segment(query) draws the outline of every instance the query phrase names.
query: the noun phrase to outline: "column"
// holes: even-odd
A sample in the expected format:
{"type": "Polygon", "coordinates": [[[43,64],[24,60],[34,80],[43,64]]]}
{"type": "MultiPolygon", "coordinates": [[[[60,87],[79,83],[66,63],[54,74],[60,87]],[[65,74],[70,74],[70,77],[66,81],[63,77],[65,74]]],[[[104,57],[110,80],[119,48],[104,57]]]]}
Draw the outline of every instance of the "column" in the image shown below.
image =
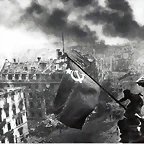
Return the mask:
{"type": "Polygon", "coordinates": [[[22,80],[22,74],[19,74],[19,76],[18,80],[22,80]]]}
{"type": "Polygon", "coordinates": [[[8,80],[8,74],[6,74],[5,79],[6,80],[8,80]]]}
{"type": "Polygon", "coordinates": [[[29,74],[26,74],[26,80],[29,80],[29,74]]]}
{"type": "Polygon", "coordinates": [[[33,77],[34,80],[36,80],[36,74],[34,74],[33,77]]]}

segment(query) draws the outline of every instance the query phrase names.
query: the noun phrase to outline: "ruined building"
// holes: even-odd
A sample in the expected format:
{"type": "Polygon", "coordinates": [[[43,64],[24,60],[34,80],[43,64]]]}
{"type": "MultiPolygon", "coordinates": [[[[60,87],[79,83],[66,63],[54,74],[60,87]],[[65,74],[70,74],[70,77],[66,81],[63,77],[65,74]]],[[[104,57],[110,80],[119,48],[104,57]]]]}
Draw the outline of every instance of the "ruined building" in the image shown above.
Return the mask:
{"type": "Polygon", "coordinates": [[[66,66],[65,62],[65,58],[60,50],[61,49],[57,49],[57,57],[56,59],[52,59],[45,61],[43,61],[41,57],[38,57],[36,61],[29,63],[31,62],[17,62],[15,58],[13,62],[10,62],[6,60],[0,74],[0,84],[1,88],[9,87],[11,84],[13,87],[22,86],[26,86],[25,90],[26,96],[26,104],[28,120],[33,122],[33,120],[40,121],[38,120],[44,119],[47,114],[52,112],[52,109],[54,97],[59,85],[63,74],[63,70],[64,70],[66,66]]]}
{"type": "Polygon", "coordinates": [[[24,88],[14,87],[16,88],[9,88],[4,90],[0,92],[0,142],[3,143],[15,143],[26,142],[26,138],[28,135],[28,128],[26,112],[26,108],[24,98],[25,93],[24,92],[24,88]]]}

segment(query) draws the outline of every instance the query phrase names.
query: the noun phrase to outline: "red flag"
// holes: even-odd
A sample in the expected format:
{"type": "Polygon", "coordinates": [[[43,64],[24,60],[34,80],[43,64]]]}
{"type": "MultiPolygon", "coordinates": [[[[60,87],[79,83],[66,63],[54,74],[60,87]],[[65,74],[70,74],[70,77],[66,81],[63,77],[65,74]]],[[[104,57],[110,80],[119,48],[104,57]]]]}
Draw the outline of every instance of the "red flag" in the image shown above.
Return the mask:
{"type": "Polygon", "coordinates": [[[74,128],[81,129],[88,115],[93,111],[96,106],[98,102],[98,98],[100,93],[100,89],[98,85],[78,66],[72,61],[68,58],[69,63],[68,64],[65,75],[64,75],[58,90],[55,100],[54,104],[55,110],[55,114],[59,115],[58,116],[58,119],[64,124],[72,128],[74,128]]]}

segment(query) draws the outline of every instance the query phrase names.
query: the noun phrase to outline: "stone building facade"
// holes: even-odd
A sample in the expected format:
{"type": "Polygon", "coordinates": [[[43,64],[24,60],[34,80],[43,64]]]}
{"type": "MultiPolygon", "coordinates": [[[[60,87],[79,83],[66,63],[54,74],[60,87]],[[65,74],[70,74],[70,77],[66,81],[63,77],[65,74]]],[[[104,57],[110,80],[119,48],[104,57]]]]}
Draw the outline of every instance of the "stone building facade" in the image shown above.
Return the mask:
{"type": "Polygon", "coordinates": [[[3,143],[15,143],[26,142],[26,138],[28,135],[28,127],[26,111],[25,100],[24,100],[25,98],[24,87],[17,87],[13,88],[9,88],[4,91],[0,93],[0,142],[3,143]]]}

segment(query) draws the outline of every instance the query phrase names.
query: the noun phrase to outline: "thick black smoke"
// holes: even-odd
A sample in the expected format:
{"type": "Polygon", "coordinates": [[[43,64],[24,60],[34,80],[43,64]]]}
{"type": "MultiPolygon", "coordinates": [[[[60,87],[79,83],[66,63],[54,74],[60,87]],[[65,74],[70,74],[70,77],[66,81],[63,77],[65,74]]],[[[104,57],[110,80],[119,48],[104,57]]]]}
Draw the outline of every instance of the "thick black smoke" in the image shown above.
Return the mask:
{"type": "Polygon", "coordinates": [[[68,22],[67,17],[68,19],[69,14],[66,10],[58,9],[54,9],[51,13],[47,13],[49,12],[45,10],[46,8],[37,3],[32,3],[30,7],[26,9],[26,15],[24,16],[25,20],[28,20],[30,16],[34,22],[35,22],[36,26],[40,28],[45,34],[51,34],[57,37],[61,38],[60,36],[62,32],[65,34],[66,38],[64,39],[69,40],[79,43],[89,43],[94,44],[97,38],[95,35],[96,33],[90,30],[87,26],[81,27],[80,24],[75,23],[77,22],[68,22]],[[34,14],[35,12],[37,15],[36,17],[34,14]]]}
{"type": "Polygon", "coordinates": [[[94,0],[60,0],[63,2],[72,2],[75,7],[84,7],[91,4],[94,0]]]}
{"type": "Polygon", "coordinates": [[[32,2],[31,7],[28,7],[26,11],[30,14],[33,14],[31,13],[36,12],[37,14],[41,14],[43,11],[42,6],[41,6],[38,4],[34,2],[32,2]]]}
{"type": "Polygon", "coordinates": [[[141,32],[144,29],[140,27],[137,22],[133,19],[132,10],[129,5],[125,0],[107,0],[107,8],[109,8],[108,10],[104,8],[100,7],[95,10],[92,12],[86,15],[86,19],[92,21],[96,24],[103,24],[104,26],[104,30],[103,30],[106,35],[117,36],[128,38],[143,37],[143,36],[141,32]]]}

